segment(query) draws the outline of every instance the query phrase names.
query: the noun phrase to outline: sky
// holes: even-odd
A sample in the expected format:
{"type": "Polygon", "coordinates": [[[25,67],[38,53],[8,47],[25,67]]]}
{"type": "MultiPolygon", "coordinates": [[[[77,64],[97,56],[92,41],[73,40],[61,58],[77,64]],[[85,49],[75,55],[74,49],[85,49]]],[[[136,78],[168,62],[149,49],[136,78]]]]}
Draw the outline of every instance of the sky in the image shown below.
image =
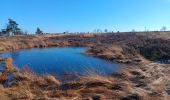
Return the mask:
{"type": "Polygon", "coordinates": [[[146,29],[151,30],[160,30],[161,27],[165,26],[170,30],[170,0],[0,0],[0,29],[5,28],[9,18],[13,19],[18,23],[20,28],[24,31],[28,31],[30,33],[34,33],[37,27],[38,27],[45,32],[50,33],[62,32],[66,31],[73,32],[91,32],[97,29],[103,29],[101,30],[107,29],[110,31],[130,31],[133,29],[137,31],[142,31],[146,29]]]}

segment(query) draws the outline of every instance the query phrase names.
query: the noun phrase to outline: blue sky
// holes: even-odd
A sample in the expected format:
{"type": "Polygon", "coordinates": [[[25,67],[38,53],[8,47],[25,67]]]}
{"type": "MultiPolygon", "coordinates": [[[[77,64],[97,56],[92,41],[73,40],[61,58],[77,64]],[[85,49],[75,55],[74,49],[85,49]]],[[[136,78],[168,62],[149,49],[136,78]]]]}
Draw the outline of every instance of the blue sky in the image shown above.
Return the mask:
{"type": "Polygon", "coordinates": [[[30,33],[34,33],[34,32],[38,26],[45,32],[62,32],[67,30],[71,32],[75,32],[79,31],[81,32],[88,31],[92,31],[95,29],[103,29],[101,30],[107,29],[111,31],[130,31],[133,29],[141,31],[145,29],[145,27],[150,30],[160,30],[161,26],[166,26],[170,30],[170,0],[0,0],[0,28],[4,28],[8,20],[6,19],[11,18],[15,20],[19,23],[20,29],[21,27],[24,31],[26,30],[30,33]]]}

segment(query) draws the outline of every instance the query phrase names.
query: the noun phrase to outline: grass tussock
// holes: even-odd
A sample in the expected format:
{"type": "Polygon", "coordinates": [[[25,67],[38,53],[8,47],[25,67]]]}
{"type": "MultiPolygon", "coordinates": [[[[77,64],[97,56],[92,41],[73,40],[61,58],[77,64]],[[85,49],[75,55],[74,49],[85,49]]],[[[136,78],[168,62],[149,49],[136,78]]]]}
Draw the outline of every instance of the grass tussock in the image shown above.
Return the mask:
{"type": "Polygon", "coordinates": [[[1,53],[14,50],[27,49],[36,48],[57,47],[64,47],[73,46],[77,47],[81,46],[86,47],[91,47],[91,48],[88,53],[93,54],[91,55],[96,56],[111,60],[114,60],[121,63],[138,63],[146,59],[150,60],[155,61],[162,59],[164,59],[168,60],[170,57],[170,42],[168,37],[167,39],[167,37],[169,33],[163,32],[146,32],[148,33],[142,32],[128,32],[126,33],[122,33],[116,34],[118,33],[92,34],[55,34],[39,35],[19,36],[13,36],[9,37],[1,36],[0,39],[0,53],[1,53]]]}
{"type": "Polygon", "coordinates": [[[10,100],[8,99],[17,100],[77,100],[169,100],[170,98],[169,94],[170,82],[170,69],[168,65],[153,63],[147,60],[157,61],[164,58],[169,60],[170,56],[170,42],[167,34],[164,33],[165,36],[161,36],[162,33],[157,34],[153,33],[134,33],[123,33],[115,34],[111,33],[105,34],[78,34],[74,35],[72,34],[50,35],[21,36],[3,37],[0,38],[0,53],[13,50],[26,49],[31,48],[35,48],[73,46],[85,46],[90,47],[88,53],[93,56],[101,57],[102,58],[116,61],[120,63],[133,64],[129,67],[124,68],[118,73],[114,73],[110,76],[103,76],[98,74],[92,73],[86,76],[80,77],[78,79],[71,82],[61,82],[52,75],[48,75],[40,76],[30,72],[29,68],[27,67],[23,69],[23,73],[20,73],[18,68],[14,67],[10,58],[6,59],[0,59],[0,62],[4,62],[4,70],[0,74],[0,98],[4,100],[10,100]]]}
{"type": "Polygon", "coordinates": [[[94,73],[89,73],[88,75],[79,77],[78,79],[73,81],[62,83],[52,75],[48,75],[40,76],[30,72],[28,67],[23,68],[23,72],[19,74],[19,71],[12,71],[13,67],[11,59],[5,59],[1,61],[5,62],[4,70],[0,76],[0,98],[4,98],[4,100],[12,99],[15,100],[40,100],[38,99],[46,100],[50,100],[52,99],[59,100],[112,100],[116,99],[117,100],[168,100],[170,95],[166,92],[170,84],[168,82],[170,81],[168,76],[169,70],[166,71],[167,65],[156,64],[152,63],[144,64],[140,66],[133,66],[122,69],[120,73],[116,73],[110,76],[104,76],[94,73]],[[12,78],[8,76],[12,74],[12,78]]]}

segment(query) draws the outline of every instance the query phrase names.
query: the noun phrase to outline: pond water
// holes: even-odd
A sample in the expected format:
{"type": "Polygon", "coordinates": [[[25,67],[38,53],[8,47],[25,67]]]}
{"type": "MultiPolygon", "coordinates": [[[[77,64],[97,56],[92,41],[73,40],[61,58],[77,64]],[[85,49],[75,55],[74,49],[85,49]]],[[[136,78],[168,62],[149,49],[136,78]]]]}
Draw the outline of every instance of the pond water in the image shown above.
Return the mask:
{"type": "Polygon", "coordinates": [[[88,56],[81,53],[84,52],[88,49],[87,48],[77,47],[72,47],[70,48],[47,48],[41,49],[37,48],[28,50],[22,50],[0,54],[0,57],[3,58],[11,57],[13,60],[14,65],[20,68],[27,66],[29,66],[31,70],[32,71],[38,74],[47,74],[58,75],[62,75],[65,73],[78,74],[83,75],[94,72],[96,73],[103,74],[110,74],[117,71],[120,67],[120,65],[112,62],[97,58],[88,56]]]}
{"type": "Polygon", "coordinates": [[[157,63],[164,64],[170,64],[170,60],[162,59],[158,61],[157,62],[157,63]]]}

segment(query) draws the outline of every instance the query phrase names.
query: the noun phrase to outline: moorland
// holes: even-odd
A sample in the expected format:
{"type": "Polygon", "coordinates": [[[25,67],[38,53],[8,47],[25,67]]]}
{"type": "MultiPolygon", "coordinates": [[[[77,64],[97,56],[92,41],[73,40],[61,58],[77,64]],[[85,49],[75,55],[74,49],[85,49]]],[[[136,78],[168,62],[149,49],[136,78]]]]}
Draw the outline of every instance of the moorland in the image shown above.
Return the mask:
{"type": "Polygon", "coordinates": [[[24,49],[39,48],[62,47],[86,47],[89,49],[83,54],[90,56],[98,57],[104,59],[119,63],[125,64],[127,66],[123,68],[118,73],[114,73],[108,76],[104,76],[96,74],[90,74],[86,76],[81,76],[71,81],[65,82],[64,83],[57,79],[57,77],[50,75],[44,75],[40,76],[35,73],[30,72],[28,67],[22,69],[22,72],[13,65],[11,58],[0,59],[0,62],[4,63],[4,67],[0,74],[0,98],[4,100],[6,99],[19,100],[31,99],[40,100],[106,100],[166,100],[170,99],[170,68],[168,63],[159,63],[160,59],[161,60],[169,61],[170,57],[170,32],[120,32],[116,33],[109,33],[87,34],[55,34],[33,35],[4,36],[0,36],[0,53],[4,53],[10,51],[14,51],[24,49]]]}

